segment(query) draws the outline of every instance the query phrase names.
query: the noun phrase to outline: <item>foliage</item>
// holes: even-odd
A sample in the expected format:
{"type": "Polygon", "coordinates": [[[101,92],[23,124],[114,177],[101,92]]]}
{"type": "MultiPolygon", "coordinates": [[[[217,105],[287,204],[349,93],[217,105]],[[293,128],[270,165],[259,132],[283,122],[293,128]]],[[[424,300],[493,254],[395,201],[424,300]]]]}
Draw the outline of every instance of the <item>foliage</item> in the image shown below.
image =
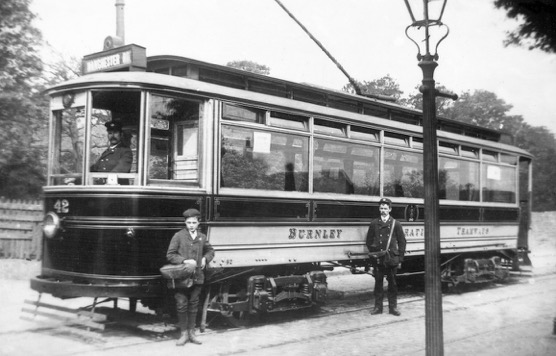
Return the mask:
{"type": "MultiPolygon", "coordinates": [[[[419,90],[420,86],[419,85],[415,87],[415,93],[410,94],[407,99],[402,98],[400,101],[400,104],[405,105],[418,110],[423,110],[423,95],[419,90]]],[[[436,97],[436,103],[438,114],[444,116],[448,108],[453,104],[453,100],[448,98],[442,97],[436,97]]],[[[443,92],[452,92],[443,85],[436,85],[436,89],[443,92]]]]}
{"type": "Polygon", "coordinates": [[[270,68],[265,65],[262,65],[252,61],[246,60],[238,60],[234,61],[231,61],[226,64],[226,66],[246,71],[258,74],[265,75],[269,75],[270,73],[270,68]]]}
{"type": "Polygon", "coordinates": [[[458,100],[448,107],[443,108],[442,115],[450,119],[464,122],[478,126],[498,130],[502,130],[513,135],[522,124],[524,119],[520,116],[509,116],[507,113],[514,107],[510,104],[508,104],[502,99],[498,98],[496,94],[485,90],[476,90],[472,93],[468,91],[460,94],[458,100]]]}
{"type": "Polygon", "coordinates": [[[545,127],[534,127],[524,124],[516,136],[516,144],[520,147],[527,150],[534,155],[533,172],[533,209],[536,211],[551,211],[556,210],[556,186],[553,182],[556,175],[556,139],[553,134],[545,127]]]}
{"type": "Polygon", "coordinates": [[[44,183],[45,167],[46,122],[43,118],[44,108],[48,108],[48,103],[39,91],[43,88],[37,81],[42,69],[42,65],[38,51],[41,40],[41,33],[31,25],[34,16],[29,9],[29,0],[5,0],[0,3],[0,124],[3,128],[0,132],[0,195],[12,198],[36,198],[40,195],[41,187],[44,183]]]}
{"type": "MultiPolygon", "coordinates": [[[[377,95],[382,95],[394,98],[394,99],[399,100],[403,94],[403,92],[400,88],[399,84],[388,74],[381,78],[370,81],[364,81],[362,82],[356,81],[362,93],[366,94],[377,95]]],[[[343,91],[354,94],[356,93],[355,89],[351,83],[347,83],[342,89],[343,91]]]]}
{"type": "Polygon", "coordinates": [[[505,44],[522,45],[526,45],[531,49],[537,48],[549,53],[556,53],[556,3],[552,0],[497,0],[493,2],[497,8],[502,8],[507,11],[507,16],[511,18],[517,19],[521,22],[516,30],[508,33],[505,44]]]}
{"type": "Polygon", "coordinates": [[[30,0],[3,0],[0,4],[0,91],[28,90],[30,80],[36,76],[40,72],[42,68],[37,49],[40,44],[41,38],[40,32],[32,26],[32,21],[35,16],[30,12],[29,7],[30,0]]]}

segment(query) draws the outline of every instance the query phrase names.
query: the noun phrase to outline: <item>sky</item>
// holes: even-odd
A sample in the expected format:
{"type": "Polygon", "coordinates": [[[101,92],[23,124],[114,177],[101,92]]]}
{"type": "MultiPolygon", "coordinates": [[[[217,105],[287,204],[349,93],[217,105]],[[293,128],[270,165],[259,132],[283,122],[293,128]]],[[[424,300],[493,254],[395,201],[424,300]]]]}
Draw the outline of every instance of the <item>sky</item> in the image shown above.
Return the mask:
{"type": "MultiPolygon", "coordinates": [[[[125,43],[145,46],[148,56],[165,54],[182,56],[222,65],[230,61],[247,59],[269,67],[271,76],[301,83],[306,83],[340,90],[349,80],[326,55],[274,0],[125,0],[125,43]]],[[[487,90],[514,107],[508,114],[522,116],[531,126],[545,126],[556,135],[556,55],[520,47],[502,45],[507,32],[517,27],[517,21],[507,18],[505,12],[494,8],[493,0],[448,0],[443,20],[451,32],[438,48],[439,60],[434,77],[437,83],[458,94],[466,91],[487,90]]],[[[417,64],[417,48],[405,35],[405,29],[411,22],[404,0],[280,0],[327,49],[353,78],[359,81],[372,81],[388,74],[400,84],[400,88],[406,95],[413,93],[422,80],[422,73],[417,64]]],[[[37,16],[35,24],[51,47],[62,56],[79,58],[102,50],[105,37],[116,34],[116,17],[115,0],[32,0],[31,9],[37,16]]]]}

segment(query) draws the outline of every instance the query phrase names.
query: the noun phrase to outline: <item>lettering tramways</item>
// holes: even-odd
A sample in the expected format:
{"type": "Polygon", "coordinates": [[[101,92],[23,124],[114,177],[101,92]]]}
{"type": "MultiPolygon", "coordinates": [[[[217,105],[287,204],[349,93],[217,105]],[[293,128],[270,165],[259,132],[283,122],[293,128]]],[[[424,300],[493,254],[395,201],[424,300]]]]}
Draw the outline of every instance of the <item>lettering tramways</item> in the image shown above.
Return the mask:
{"type": "MultiPolygon", "coordinates": [[[[216,251],[206,308],[238,320],[248,314],[307,307],[326,300],[326,269],[336,265],[347,266],[355,273],[370,270],[364,241],[370,219],[378,216],[377,200],[384,195],[393,201],[393,216],[403,222],[408,242],[407,257],[399,274],[422,274],[424,249],[422,113],[396,104],[282,80],[175,56],[146,57],[143,47],[130,45],[84,57],[83,76],[50,88],[51,103],[48,183],[44,189],[45,207],[44,245],[41,275],[31,281],[32,289],[59,297],[90,297],[129,298],[154,308],[159,307],[164,292],[158,270],[164,263],[170,237],[183,226],[181,211],[194,206],[202,212],[203,228],[216,251]],[[88,169],[108,146],[104,123],[113,120],[121,122],[124,140],[134,153],[130,173],[93,172],[88,169]]],[[[531,184],[531,154],[507,143],[499,132],[440,118],[438,134],[442,263],[444,283],[456,283],[503,278],[520,258],[526,258],[531,184]]]]}

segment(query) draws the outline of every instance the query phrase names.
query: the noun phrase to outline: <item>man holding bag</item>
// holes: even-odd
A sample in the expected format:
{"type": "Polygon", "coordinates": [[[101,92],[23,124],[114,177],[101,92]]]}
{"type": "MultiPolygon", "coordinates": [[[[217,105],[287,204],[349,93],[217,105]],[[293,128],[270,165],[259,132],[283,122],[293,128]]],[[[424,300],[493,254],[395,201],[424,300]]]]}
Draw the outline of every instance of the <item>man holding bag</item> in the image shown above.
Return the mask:
{"type": "Polygon", "coordinates": [[[383,197],[379,202],[380,218],[374,219],[371,223],[367,233],[366,244],[368,248],[373,262],[375,283],[374,294],[375,302],[374,307],[371,311],[371,315],[381,314],[383,310],[383,298],[384,294],[383,285],[384,275],[388,282],[388,294],[389,313],[396,316],[402,315],[397,308],[397,292],[396,275],[398,267],[400,267],[405,253],[406,243],[405,235],[401,223],[397,221],[390,216],[391,209],[391,200],[383,197]]]}

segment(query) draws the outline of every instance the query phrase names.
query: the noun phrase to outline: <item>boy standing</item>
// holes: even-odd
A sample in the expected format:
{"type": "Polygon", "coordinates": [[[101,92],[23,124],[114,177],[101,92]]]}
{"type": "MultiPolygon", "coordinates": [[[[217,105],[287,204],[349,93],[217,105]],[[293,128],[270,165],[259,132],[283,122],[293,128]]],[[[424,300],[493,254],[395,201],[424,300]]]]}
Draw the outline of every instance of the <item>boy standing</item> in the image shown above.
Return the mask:
{"type": "Polygon", "coordinates": [[[176,307],[178,314],[178,324],[181,330],[180,338],[175,345],[181,346],[189,341],[195,344],[202,344],[195,336],[195,326],[199,300],[205,278],[204,273],[204,268],[214,257],[214,249],[206,240],[207,236],[198,231],[200,216],[200,212],[195,209],[187,209],[183,214],[185,221],[186,228],[176,233],[173,237],[169,245],[167,253],[167,260],[173,264],[192,264],[196,265],[193,284],[189,287],[184,286],[176,288],[175,293],[176,307]]]}

